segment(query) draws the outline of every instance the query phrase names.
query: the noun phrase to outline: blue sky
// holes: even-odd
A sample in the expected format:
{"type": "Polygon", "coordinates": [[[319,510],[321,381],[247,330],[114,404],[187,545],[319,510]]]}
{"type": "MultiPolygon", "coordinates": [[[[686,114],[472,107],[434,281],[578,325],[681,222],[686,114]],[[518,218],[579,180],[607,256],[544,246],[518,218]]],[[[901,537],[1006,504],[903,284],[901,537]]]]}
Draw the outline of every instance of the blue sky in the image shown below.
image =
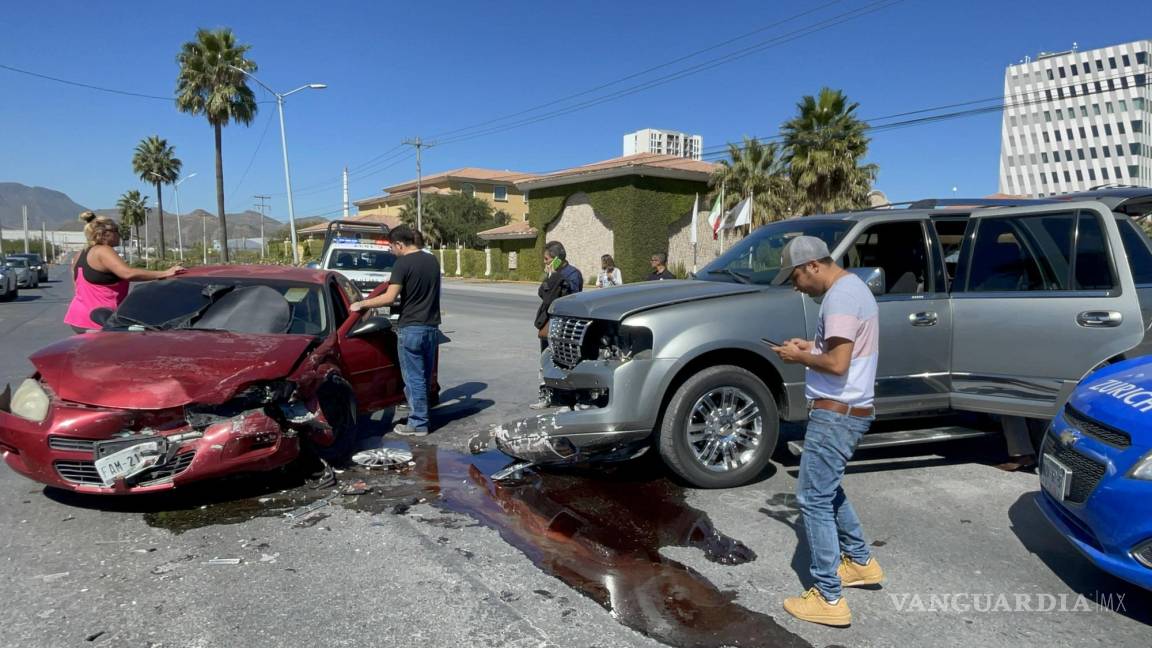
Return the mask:
{"type": "MultiPolygon", "coordinates": [[[[287,99],[286,118],[297,216],[335,215],[341,204],[340,171],[350,166],[352,199],[378,194],[382,187],[415,177],[415,161],[393,150],[405,136],[431,137],[580,92],[813,9],[814,13],[673,66],[584,97],[624,88],[868,5],[871,0],[652,2],[310,2],[306,1],[161,3],[42,0],[7,4],[0,28],[0,64],[93,85],[166,97],[175,91],[177,51],[201,27],[229,26],[248,45],[263,82],[283,92],[309,82],[328,83],[326,90],[301,92],[287,99]]],[[[904,0],[887,8],[672,82],[548,120],[426,150],[425,174],[465,166],[545,172],[619,156],[623,133],[650,126],[702,133],[706,150],[747,135],[770,136],[794,113],[797,99],[827,86],[843,89],[867,118],[1000,95],[1005,66],[1042,50],[1087,49],[1151,37],[1152,3],[1021,2],[904,0]]],[[[57,188],[88,207],[111,207],[121,192],[137,187],[154,196],[131,172],[131,154],[138,140],[156,133],[174,145],[187,173],[199,174],[180,186],[181,211],[215,208],[212,130],[204,119],[179,113],[171,102],[95,92],[0,69],[0,180],[57,188]]],[[[939,194],[981,195],[996,192],[1000,115],[994,113],[875,134],[868,159],[881,167],[878,186],[896,201],[939,194]]],[[[272,217],[287,217],[275,103],[264,103],[251,127],[229,126],[224,133],[225,194],[229,212],[251,208],[254,194],[272,194],[272,217]]],[[[170,188],[164,205],[173,210],[170,188]]]]}

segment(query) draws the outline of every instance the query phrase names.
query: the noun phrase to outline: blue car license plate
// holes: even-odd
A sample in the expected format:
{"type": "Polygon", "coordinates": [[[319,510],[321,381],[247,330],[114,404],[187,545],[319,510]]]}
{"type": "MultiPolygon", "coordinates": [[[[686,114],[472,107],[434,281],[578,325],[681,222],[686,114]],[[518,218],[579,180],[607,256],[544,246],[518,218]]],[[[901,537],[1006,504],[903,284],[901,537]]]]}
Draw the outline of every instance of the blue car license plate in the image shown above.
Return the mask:
{"type": "Polygon", "coordinates": [[[1041,465],[1040,476],[1041,485],[1048,493],[1059,501],[1063,501],[1069,492],[1072,474],[1071,470],[1061,463],[1050,454],[1045,454],[1041,465]]]}

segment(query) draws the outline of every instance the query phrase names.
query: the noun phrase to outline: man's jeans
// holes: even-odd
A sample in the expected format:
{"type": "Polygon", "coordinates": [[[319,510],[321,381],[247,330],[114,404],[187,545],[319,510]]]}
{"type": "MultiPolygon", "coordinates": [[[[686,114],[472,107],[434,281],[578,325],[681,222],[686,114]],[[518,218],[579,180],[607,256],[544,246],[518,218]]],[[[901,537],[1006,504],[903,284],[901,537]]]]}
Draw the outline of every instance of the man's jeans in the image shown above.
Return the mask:
{"type": "Polygon", "coordinates": [[[435,364],[439,331],[438,327],[422,325],[408,325],[398,329],[397,333],[399,345],[398,353],[401,371],[405,386],[405,393],[410,410],[407,425],[415,429],[428,431],[429,427],[429,409],[428,392],[432,379],[432,372],[435,364]]]}
{"type": "Polygon", "coordinates": [[[811,558],[810,570],[815,584],[827,601],[841,597],[841,584],[837,571],[842,553],[861,564],[866,563],[871,557],[861,524],[841,485],[847,461],[851,458],[861,437],[869,428],[873,418],[854,417],[822,409],[812,409],[809,414],[795,495],[802,513],[811,558]]]}

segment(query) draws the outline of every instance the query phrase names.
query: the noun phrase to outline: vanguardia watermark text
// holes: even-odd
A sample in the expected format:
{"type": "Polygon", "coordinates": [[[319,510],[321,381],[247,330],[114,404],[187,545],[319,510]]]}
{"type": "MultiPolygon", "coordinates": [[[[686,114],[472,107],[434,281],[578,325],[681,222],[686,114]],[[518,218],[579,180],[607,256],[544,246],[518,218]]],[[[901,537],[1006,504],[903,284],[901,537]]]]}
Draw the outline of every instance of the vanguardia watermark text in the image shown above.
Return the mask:
{"type": "Polygon", "coordinates": [[[1111,593],[1097,592],[1088,596],[1071,593],[947,593],[923,595],[918,593],[888,593],[890,600],[898,612],[970,613],[1029,612],[1051,613],[1056,612],[1125,612],[1125,593],[1111,593]]]}

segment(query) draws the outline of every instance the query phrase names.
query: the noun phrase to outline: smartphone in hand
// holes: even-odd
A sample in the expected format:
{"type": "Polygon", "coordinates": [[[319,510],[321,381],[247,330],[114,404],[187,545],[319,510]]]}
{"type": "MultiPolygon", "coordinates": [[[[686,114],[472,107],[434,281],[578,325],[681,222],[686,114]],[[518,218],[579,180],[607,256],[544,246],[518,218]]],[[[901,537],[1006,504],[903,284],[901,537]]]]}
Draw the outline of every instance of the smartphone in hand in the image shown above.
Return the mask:
{"type": "Polygon", "coordinates": [[[761,338],[762,342],[772,347],[780,347],[784,345],[780,343],[767,338],[761,338]]]}

